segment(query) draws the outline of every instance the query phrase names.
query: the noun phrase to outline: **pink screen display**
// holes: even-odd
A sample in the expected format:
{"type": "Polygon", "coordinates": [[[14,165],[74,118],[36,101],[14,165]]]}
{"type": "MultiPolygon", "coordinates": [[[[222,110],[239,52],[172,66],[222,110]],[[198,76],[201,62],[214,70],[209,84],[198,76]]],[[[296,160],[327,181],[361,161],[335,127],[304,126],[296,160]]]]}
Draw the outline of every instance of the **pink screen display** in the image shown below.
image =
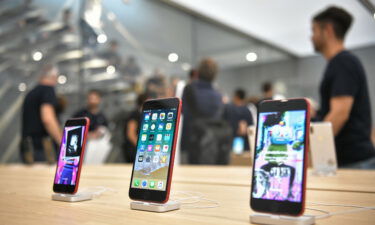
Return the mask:
{"type": "Polygon", "coordinates": [[[302,110],[296,111],[272,112],[259,113],[256,147],[253,182],[253,191],[252,196],[255,198],[282,201],[302,202],[302,191],[304,159],[305,127],[306,111],[302,110]]]}
{"type": "Polygon", "coordinates": [[[82,149],[84,138],[85,126],[75,126],[73,127],[65,127],[61,144],[57,169],[54,182],[56,184],[71,185],[75,185],[80,161],[80,157],[82,149]]]}

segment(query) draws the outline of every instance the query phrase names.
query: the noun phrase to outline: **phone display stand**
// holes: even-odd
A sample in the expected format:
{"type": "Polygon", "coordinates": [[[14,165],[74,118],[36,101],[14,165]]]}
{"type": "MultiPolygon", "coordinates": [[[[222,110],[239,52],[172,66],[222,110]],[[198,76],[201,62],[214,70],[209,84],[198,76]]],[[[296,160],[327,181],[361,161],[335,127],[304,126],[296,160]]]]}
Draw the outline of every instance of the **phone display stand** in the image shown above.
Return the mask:
{"type": "Polygon", "coordinates": [[[72,202],[76,202],[90,200],[94,197],[93,196],[91,193],[83,193],[69,194],[55,193],[51,195],[52,199],[52,200],[59,201],[72,202]]]}
{"type": "Polygon", "coordinates": [[[324,165],[319,165],[321,166],[317,166],[313,167],[313,171],[312,174],[316,176],[332,176],[336,175],[337,168],[336,166],[324,165]]]}
{"type": "Polygon", "coordinates": [[[132,201],[130,204],[130,208],[133,210],[137,210],[153,212],[159,212],[159,213],[171,211],[180,209],[180,203],[175,201],[168,201],[168,202],[164,204],[156,203],[143,202],[137,201],[132,201]]]}
{"type": "Polygon", "coordinates": [[[265,214],[254,214],[250,215],[250,222],[253,223],[257,224],[276,225],[311,225],[315,223],[315,217],[313,216],[305,215],[297,217],[279,215],[265,214]]]}

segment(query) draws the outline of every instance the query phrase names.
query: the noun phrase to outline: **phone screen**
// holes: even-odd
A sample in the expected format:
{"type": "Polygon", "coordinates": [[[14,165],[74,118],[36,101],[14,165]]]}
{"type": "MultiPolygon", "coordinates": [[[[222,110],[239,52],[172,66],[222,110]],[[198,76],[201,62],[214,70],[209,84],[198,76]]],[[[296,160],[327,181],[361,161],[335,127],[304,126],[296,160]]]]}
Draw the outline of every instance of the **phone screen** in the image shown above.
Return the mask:
{"type": "Polygon", "coordinates": [[[233,144],[232,149],[235,154],[242,154],[244,150],[245,146],[245,141],[243,137],[235,137],[233,140],[233,144]]]}
{"type": "Polygon", "coordinates": [[[306,123],[306,110],[290,110],[278,112],[260,112],[258,119],[254,167],[252,197],[258,199],[295,202],[299,203],[303,200],[304,158],[306,123]]]}
{"type": "Polygon", "coordinates": [[[84,126],[67,126],[64,128],[62,140],[60,148],[59,158],[57,164],[57,169],[55,177],[54,184],[71,185],[76,185],[76,181],[79,167],[81,159],[81,153],[84,140],[84,136],[86,127],[84,126]]]}
{"type": "Polygon", "coordinates": [[[139,133],[136,158],[135,159],[133,175],[131,186],[132,188],[153,190],[158,191],[165,191],[166,189],[167,182],[174,137],[177,118],[177,108],[171,108],[167,109],[150,109],[142,111],[142,120],[139,133]]]}

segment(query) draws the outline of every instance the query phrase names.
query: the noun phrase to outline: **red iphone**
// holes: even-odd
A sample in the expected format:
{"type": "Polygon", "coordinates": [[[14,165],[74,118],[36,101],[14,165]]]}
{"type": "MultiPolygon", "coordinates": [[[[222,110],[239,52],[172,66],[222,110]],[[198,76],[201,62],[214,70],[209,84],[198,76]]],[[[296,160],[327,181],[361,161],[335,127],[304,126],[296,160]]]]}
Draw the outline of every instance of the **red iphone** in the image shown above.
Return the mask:
{"type": "Polygon", "coordinates": [[[310,120],[309,111],[309,103],[304,99],[286,99],[288,100],[268,101],[264,101],[259,105],[253,168],[250,204],[251,208],[255,211],[277,214],[283,214],[295,216],[302,215],[304,211],[306,182],[306,172],[309,141],[309,124],[310,120]]]}
{"type": "Polygon", "coordinates": [[[147,201],[151,202],[164,203],[168,201],[169,197],[173,168],[178,131],[181,108],[181,100],[178,98],[168,98],[166,99],[159,99],[146,101],[143,106],[141,119],[140,123],[136,157],[133,167],[129,192],[129,197],[134,200],[147,201]]]}
{"type": "Polygon", "coordinates": [[[90,121],[87,117],[83,118],[69,119],[65,124],[62,140],[61,142],[59,155],[56,170],[53,188],[53,191],[59,193],[75,194],[77,192],[79,184],[79,179],[84,155],[86,140],[90,121]]]}

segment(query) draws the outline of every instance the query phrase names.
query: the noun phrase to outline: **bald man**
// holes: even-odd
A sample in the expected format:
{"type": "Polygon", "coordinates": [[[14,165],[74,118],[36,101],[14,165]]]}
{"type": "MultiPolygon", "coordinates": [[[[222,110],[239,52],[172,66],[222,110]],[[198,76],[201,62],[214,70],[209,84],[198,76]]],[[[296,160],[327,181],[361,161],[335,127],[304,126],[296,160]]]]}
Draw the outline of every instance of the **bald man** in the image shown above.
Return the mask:
{"type": "Polygon", "coordinates": [[[51,149],[52,141],[58,144],[61,141],[62,133],[56,114],[57,100],[54,88],[57,83],[58,69],[54,66],[50,64],[43,66],[38,85],[27,94],[24,100],[22,111],[22,132],[21,153],[21,157],[24,163],[42,162],[47,160],[48,153],[46,157],[46,148],[51,149]]]}

